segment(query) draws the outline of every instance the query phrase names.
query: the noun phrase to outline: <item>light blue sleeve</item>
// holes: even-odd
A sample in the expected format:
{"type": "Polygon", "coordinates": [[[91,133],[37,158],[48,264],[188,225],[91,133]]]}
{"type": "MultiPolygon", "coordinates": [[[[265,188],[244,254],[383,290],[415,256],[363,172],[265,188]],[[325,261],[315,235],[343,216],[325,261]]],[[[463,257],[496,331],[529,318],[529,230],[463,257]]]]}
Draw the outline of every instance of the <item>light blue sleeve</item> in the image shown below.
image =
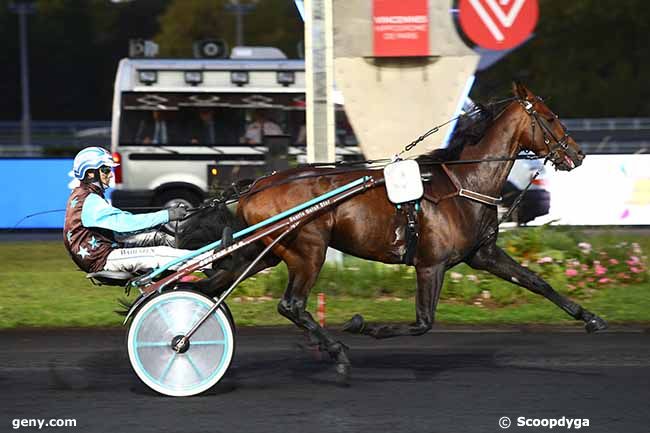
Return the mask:
{"type": "Polygon", "coordinates": [[[81,215],[81,220],[84,227],[96,227],[110,230],[121,233],[138,231],[154,227],[169,222],[169,215],[168,211],[164,209],[160,211],[146,214],[132,214],[113,207],[105,200],[98,195],[93,193],[88,195],[84,202],[81,215]]]}

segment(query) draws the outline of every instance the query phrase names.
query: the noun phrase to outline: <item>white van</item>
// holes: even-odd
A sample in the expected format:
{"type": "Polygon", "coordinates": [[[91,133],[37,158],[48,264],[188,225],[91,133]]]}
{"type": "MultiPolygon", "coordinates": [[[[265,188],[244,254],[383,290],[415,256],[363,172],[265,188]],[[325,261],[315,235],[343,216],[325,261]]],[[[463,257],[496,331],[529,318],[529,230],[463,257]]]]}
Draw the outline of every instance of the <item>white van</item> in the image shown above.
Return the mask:
{"type": "MultiPolygon", "coordinates": [[[[305,159],[305,94],[304,61],[287,59],[279,50],[236,47],[230,59],[124,59],[120,61],[115,82],[111,140],[112,152],[121,165],[115,172],[116,187],[111,196],[115,206],[134,210],[167,207],[178,201],[195,207],[213,190],[219,190],[240,179],[256,177],[305,159]],[[263,122],[265,126],[261,132],[259,125],[263,122]]],[[[337,106],[337,160],[363,159],[356,138],[341,107],[337,106]]]]}

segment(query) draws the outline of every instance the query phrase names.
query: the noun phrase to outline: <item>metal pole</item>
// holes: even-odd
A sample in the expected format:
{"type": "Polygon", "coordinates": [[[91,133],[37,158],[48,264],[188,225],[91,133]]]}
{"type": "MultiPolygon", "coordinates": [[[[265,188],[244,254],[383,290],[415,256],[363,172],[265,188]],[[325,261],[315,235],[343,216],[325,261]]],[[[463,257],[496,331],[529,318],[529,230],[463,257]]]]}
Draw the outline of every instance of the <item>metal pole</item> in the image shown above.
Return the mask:
{"type": "Polygon", "coordinates": [[[336,158],[335,153],[335,138],[334,129],[335,120],[334,105],[332,101],[333,81],[333,54],[332,17],[332,3],[328,0],[305,0],[305,59],[306,103],[307,153],[308,162],[334,162],[336,158]]]}
{"type": "Polygon", "coordinates": [[[237,4],[235,9],[236,21],[236,42],[237,46],[244,46],[244,38],[243,34],[244,30],[243,13],[244,15],[243,5],[237,4]]]}
{"type": "Polygon", "coordinates": [[[241,0],[230,0],[230,3],[224,6],[225,10],[234,14],[235,15],[236,31],[236,46],[243,46],[245,42],[244,39],[244,16],[254,10],[257,2],[257,0],[252,1],[244,4],[241,0]]]}
{"type": "Polygon", "coordinates": [[[31,145],[31,122],[29,90],[28,50],[27,29],[27,15],[30,11],[31,5],[27,4],[16,4],[16,12],[19,18],[19,32],[20,54],[21,82],[22,113],[21,126],[21,140],[25,153],[29,156],[31,145]]]}

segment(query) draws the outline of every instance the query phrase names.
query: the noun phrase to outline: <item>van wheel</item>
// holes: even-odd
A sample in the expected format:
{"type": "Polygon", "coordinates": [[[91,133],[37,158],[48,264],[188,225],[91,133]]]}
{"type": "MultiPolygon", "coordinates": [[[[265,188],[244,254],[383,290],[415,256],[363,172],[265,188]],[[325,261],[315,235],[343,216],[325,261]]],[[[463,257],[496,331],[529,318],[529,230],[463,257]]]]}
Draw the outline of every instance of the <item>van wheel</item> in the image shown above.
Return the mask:
{"type": "Polygon", "coordinates": [[[157,206],[160,206],[164,208],[169,208],[181,204],[188,208],[192,208],[201,204],[202,198],[199,194],[185,189],[171,189],[173,190],[168,190],[156,196],[155,202],[157,206]]]}
{"type": "MultiPolygon", "coordinates": [[[[156,197],[155,204],[163,208],[170,208],[180,204],[188,208],[192,208],[196,207],[202,203],[202,197],[198,194],[188,190],[180,189],[172,189],[164,192],[156,197]]],[[[171,222],[164,225],[163,227],[165,231],[171,234],[175,234],[177,227],[182,230],[183,222],[171,222]]]]}

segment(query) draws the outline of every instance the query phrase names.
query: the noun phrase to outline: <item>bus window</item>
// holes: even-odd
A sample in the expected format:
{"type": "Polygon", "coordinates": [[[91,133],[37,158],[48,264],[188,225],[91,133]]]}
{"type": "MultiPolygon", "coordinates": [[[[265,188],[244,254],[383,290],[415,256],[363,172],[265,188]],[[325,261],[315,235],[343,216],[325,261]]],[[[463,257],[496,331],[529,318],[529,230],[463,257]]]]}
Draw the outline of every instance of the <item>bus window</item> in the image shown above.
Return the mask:
{"type": "Polygon", "coordinates": [[[250,116],[251,121],[247,124],[245,133],[242,138],[242,142],[255,145],[262,144],[264,136],[273,136],[284,135],[285,132],[281,124],[285,124],[283,112],[280,110],[255,109],[251,111],[250,116]]]}
{"type": "Polygon", "coordinates": [[[191,144],[208,145],[235,145],[239,141],[238,139],[241,134],[242,116],[242,110],[220,110],[212,108],[201,108],[191,111],[191,117],[187,123],[187,138],[191,144]]]}
{"type": "Polygon", "coordinates": [[[219,109],[211,107],[182,107],[177,110],[124,110],[121,117],[119,140],[121,145],[151,145],[180,146],[198,145],[213,146],[231,146],[240,144],[240,137],[244,136],[245,113],[243,109],[219,109]]]}
{"type": "MultiPolygon", "coordinates": [[[[357,146],[358,142],[356,136],[352,127],[348,120],[346,115],[342,108],[338,108],[335,112],[336,125],[335,134],[335,142],[337,146],[357,146]]],[[[288,115],[288,122],[289,126],[287,131],[292,138],[293,144],[297,146],[306,146],[306,131],[305,110],[291,110],[288,115]]]]}

